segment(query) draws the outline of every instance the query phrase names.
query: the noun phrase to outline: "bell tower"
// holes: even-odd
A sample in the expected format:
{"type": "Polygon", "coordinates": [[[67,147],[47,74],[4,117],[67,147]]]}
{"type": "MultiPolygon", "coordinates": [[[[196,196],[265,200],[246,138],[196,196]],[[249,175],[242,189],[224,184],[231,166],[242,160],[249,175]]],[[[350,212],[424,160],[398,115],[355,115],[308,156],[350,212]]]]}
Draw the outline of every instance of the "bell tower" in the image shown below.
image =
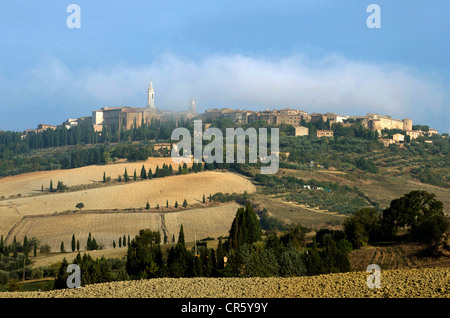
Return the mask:
{"type": "Polygon", "coordinates": [[[154,95],[154,91],[151,80],[149,86],[147,93],[148,94],[147,99],[148,99],[147,106],[148,108],[155,109],[154,95]]]}
{"type": "Polygon", "coordinates": [[[191,101],[189,105],[188,110],[190,113],[194,113],[195,115],[196,111],[196,104],[194,99],[191,99],[191,101]]]}

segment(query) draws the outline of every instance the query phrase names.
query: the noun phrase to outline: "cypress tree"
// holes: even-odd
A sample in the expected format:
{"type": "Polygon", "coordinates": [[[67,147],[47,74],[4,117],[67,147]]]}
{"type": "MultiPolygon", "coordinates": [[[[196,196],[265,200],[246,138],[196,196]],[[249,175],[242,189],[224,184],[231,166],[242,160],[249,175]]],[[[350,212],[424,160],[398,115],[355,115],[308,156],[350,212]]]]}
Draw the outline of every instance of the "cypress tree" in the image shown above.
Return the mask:
{"type": "Polygon", "coordinates": [[[229,233],[229,241],[230,247],[236,249],[245,244],[252,244],[260,240],[261,240],[261,230],[258,219],[250,203],[247,203],[245,210],[243,207],[239,208],[233,221],[229,233]]]}
{"type": "Polygon", "coordinates": [[[196,277],[200,277],[204,276],[203,270],[203,266],[202,257],[199,255],[195,255],[194,259],[193,270],[193,276],[196,277]]]}
{"type": "Polygon", "coordinates": [[[206,202],[205,196],[203,193],[203,200],[202,201],[204,205],[206,202]]]}
{"type": "Polygon", "coordinates": [[[91,237],[91,233],[88,234],[87,245],[87,250],[91,250],[91,244],[92,240],[91,237]]]}
{"type": "Polygon", "coordinates": [[[229,233],[229,244],[230,248],[235,249],[237,249],[240,245],[242,241],[241,234],[242,236],[242,230],[240,233],[240,226],[242,222],[241,220],[243,216],[244,210],[243,212],[243,208],[238,208],[235,218],[233,219],[231,227],[229,233]]]}
{"type": "Polygon", "coordinates": [[[53,192],[54,191],[53,187],[53,183],[51,179],[50,184],[50,189],[49,187],[50,192],[53,192]]]}
{"type": "Polygon", "coordinates": [[[57,278],[55,279],[54,288],[57,289],[62,289],[67,288],[67,278],[69,275],[69,273],[67,273],[68,262],[67,262],[66,258],[63,258],[62,262],[59,268],[58,275],[57,273],[57,278]]]}
{"type": "Polygon", "coordinates": [[[122,246],[122,239],[123,238],[119,237],[119,242],[118,240],[119,248],[123,247],[122,246]]]}
{"type": "Polygon", "coordinates": [[[245,215],[247,229],[247,233],[246,242],[250,244],[261,240],[261,230],[258,217],[257,216],[253,209],[252,205],[249,202],[246,204],[245,215]]]}
{"type": "Polygon", "coordinates": [[[94,237],[92,240],[92,248],[90,249],[95,250],[99,249],[98,248],[98,243],[97,245],[96,241],[94,237]]]}
{"type": "Polygon", "coordinates": [[[127,172],[127,170],[125,167],[124,177],[124,181],[127,182],[130,180],[127,172]]]}
{"type": "Polygon", "coordinates": [[[216,252],[217,258],[217,266],[216,266],[218,270],[222,270],[224,267],[224,259],[225,255],[223,246],[221,237],[219,240],[219,242],[217,248],[217,254],[216,252]]]}
{"type": "Polygon", "coordinates": [[[311,249],[306,255],[306,261],[305,263],[308,275],[316,275],[323,274],[324,272],[324,268],[322,260],[318,251],[315,237],[313,237],[313,245],[311,249]]]}
{"type": "Polygon", "coordinates": [[[103,178],[103,183],[106,183],[106,175],[104,171],[103,178]]]}
{"type": "Polygon", "coordinates": [[[179,234],[178,240],[177,244],[179,244],[185,248],[185,239],[183,226],[181,223],[179,234]]]}
{"type": "Polygon", "coordinates": [[[186,250],[184,234],[183,225],[181,225],[178,240],[176,246],[171,248],[169,252],[167,263],[170,273],[171,277],[185,277],[193,275],[193,266],[194,262],[192,254],[186,250]]]}
{"type": "Polygon", "coordinates": [[[61,253],[65,253],[66,251],[65,250],[64,243],[62,240],[60,247],[60,249],[61,253]]]}
{"type": "Polygon", "coordinates": [[[27,236],[25,236],[23,242],[23,254],[24,252],[25,256],[28,256],[29,250],[29,245],[28,241],[27,236]]]}
{"type": "Polygon", "coordinates": [[[175,208],[178,208],[178,204],[176,200],[175,204],[175,208]]]}
{"type": "Polygon", "coordinates": [[[126,244],[126,237],[124,234],[123,239],[123,245],[125,248],[126,244]]]}
{"type": "Polygon", "coordinates": [[[188,204],[187,203],[186,199],[185,198],[182,205],[185,209],[186,208],[188,204]]]}
{"type": "Polygon", "coordinates": [[[137,176],[136,169],[134,170],[133,179],[135,181],[137,181],[137,176]]]}
{"type": "Polygon", "coordinates": [[[150,209],[150,205],[148,201],[147,202],[145,209],[148,210],[150,209]]]}
{"type": "Polygon", "coordinates": [[[152,169],[150,167],[148,174],[148,179],[152,179],[153,177],[152,169]]]}
{"type": "Polygon", "coordinates": [[[76,242],[74,234],[73,233],[71,244],[72,252],[74,252],[76,247],[76,242]]]}
{"type": "Polygon", "coordinates": [[[140,175],[141,179],[147,179],[147,175],[146,170],[143,164],[142,166],[140,175]]]}
{"type": "Polygon", "coordinates": [[[216,261],[216,255],[214,249],[210,248],[212,249],[208,249],[207,262],[207,266],[206,270],[208,277],[216,276],[216,270],[217,266],[216,261]]]}

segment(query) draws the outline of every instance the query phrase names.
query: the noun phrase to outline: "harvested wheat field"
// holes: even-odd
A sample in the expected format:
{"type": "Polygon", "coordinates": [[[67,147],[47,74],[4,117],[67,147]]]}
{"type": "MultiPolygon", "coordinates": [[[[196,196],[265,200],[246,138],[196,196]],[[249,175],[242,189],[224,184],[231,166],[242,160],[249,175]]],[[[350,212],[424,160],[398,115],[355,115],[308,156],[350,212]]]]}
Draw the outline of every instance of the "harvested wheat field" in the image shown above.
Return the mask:
{"type": "Polygon", "coordinates": [[[340,273],[306,277],[276,278],[167,278],[118,282],[95,284],[75,289],[56,290],[45,292],[8,292],[0,293],[0,297],[83,298],[223,298],[363,298],[450,298],[450,268],[429,268],[427,269],[403,269],[381,271],[381,288],[368,288],[367,281],[369,273],[361,272],[340,273]]]}
{"type": "MultiPolygon", "coordinates": [[[[117,179],[118,175],[123,176],[126,167],[129,176],[132,177],[135,169],[138,177],[140,173],[143,164],[147,172],[151,168],[154,174],[157,166],[161,168],[163,164],[172,165],[173,169],[177,171],[179,164],[175,163],[170,157],[150,157],[146,161],[134,162],[128,162],[123,160],[116,163],[105,165],[94,165],[71,169],[66,169],[34,172],[0,178],[0,194],[6,198],[19,195],[24,196],[36,195],[41,193],[41,187],[43,186],[44,190],[48,190],[52,179],[55,189],[58,181],[62,181],[66,186],[70,187],[82,185],[88,185],[102,182],[103,178],[103,173],[112,180],[117,179]]],[[[187,164],[189,168],[192,164],[187,164]]]]}
{"type": "Polygon", "coordinates": [[[37,215],[76,210],[75,206],[81,202],[87,210],[120,209],[139,209],[144,207],[148,201],[153,208],[158,204],[165,207],[167,199],[170,205],[174,205],[176,201],[181,205],[186,198],[188,205],[201,202],[203,196],[219,192],[226,193],[242,193],[246,191],[251,194],[256,190],[255,186],[247,179],[234,173],[205,171],[206,172],[177,175],[161,178],[155,178],[147,180],[125,182],[111,186],[77,191],[34,196],[0,201],[0,223],[2,215],[10,215],[14,212],[20,215],[37,215]]]}
{"type": "Polygon", "coordinates": [[[129,235],[132,239],[142,229],[150,229],[154,231],[160,231],[161,235],[166,234],[168,239],[168,243],[171,243],[173,234],[177,238],[182,223],[186,240],[193,241],[195,236],[199,239],[210,237],[226,236],[239,206],[236,202],[217,206],[193,209],[183,209],[178,212],[159,213],[155,212],[125,212],[97,213],[93,212],[50,215],[23,218],[21,222],[10,231],[8,238],[15,237],[21,242],[25,236],[30,237],[36,237],[43,244],[49,244],[52,251],[59,251],[62,241],[67,250],[70,249],[72,234],[80,241],[80,250],[84,251],[89,233],[95,238],[98,244],[102,245],[106,249],[113,248],[113,240],[118,244],[118,238],[129,235]]]}

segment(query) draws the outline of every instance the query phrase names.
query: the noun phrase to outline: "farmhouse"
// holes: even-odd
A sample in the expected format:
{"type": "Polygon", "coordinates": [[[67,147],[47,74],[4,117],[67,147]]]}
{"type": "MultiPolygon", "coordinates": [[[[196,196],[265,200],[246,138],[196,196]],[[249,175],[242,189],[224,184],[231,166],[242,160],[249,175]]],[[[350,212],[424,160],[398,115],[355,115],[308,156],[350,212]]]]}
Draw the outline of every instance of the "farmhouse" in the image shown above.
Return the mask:
{"type": "Polygon", "coordinates": [[[396,142],[403,142],[405,137],[403,136],[405,135],[401,134],[397,133],[399,134],[394,134],[393,136],[393,140],[396,142]]]}
{"type": "Polygon", "coordinates": [[[295,136],[307,136],[309,133],[309,129],[308,127],[298,126],[300,127],[295,127],[295,136]]]}
{"type": "Polygon", "coordinates": [[[334,134],[332,130],[317,130],[317,134],[316,132],[317,137],[333,137],[334,134]]]}

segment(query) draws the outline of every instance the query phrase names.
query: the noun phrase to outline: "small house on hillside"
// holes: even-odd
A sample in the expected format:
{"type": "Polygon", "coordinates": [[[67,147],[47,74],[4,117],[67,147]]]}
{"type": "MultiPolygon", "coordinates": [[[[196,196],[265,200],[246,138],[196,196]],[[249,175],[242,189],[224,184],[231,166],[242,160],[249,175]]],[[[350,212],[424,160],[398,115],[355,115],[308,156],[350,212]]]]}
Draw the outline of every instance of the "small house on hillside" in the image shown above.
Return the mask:
{"type": "Polygon", "coordinates": [[[398,133],[393,135],[393,140],[397,142],[403,142],[405,137],[403,136],[405,135],[401,134],[398,133]]]}

